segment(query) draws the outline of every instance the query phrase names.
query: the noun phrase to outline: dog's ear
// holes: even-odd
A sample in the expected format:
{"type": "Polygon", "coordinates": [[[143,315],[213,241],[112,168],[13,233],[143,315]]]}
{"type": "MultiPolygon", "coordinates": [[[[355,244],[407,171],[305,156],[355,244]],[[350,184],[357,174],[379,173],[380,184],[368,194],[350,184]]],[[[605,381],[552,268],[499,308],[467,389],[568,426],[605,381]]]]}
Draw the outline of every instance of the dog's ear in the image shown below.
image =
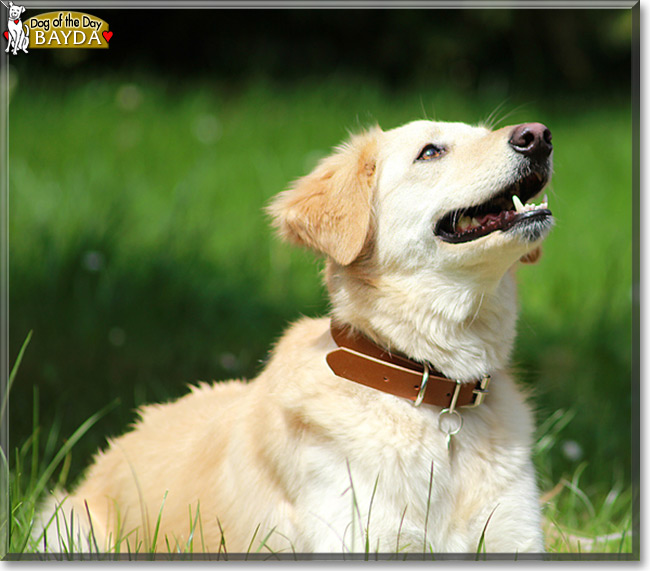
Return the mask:
{"type": "Polygon", "coordinates": [[[21,13],[24,13],[25,11],[25,7],[23,6],[21,6],[21,13]]]}
{"type": "Polygon", "coordinates": [[[292,187],[276,196],[267,208],[268,213],[272,216],[281,236],[290,241],[323,252],[342,265],[348,265],[356,259],[363,248],[370,229],[373,190],[375,185],[377,141],[381,133],[379,126],[364,133],[353,136],[347,143],[337,148],[332,155],[322,160],[310,174],[296,181],[292,187]]]}

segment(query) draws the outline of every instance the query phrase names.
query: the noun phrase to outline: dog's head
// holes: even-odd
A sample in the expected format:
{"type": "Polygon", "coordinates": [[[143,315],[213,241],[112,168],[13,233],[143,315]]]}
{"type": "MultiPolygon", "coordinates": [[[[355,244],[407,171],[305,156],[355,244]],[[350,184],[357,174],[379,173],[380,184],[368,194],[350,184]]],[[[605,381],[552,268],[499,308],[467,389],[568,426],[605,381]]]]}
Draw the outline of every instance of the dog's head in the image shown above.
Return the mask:
{"type": "Polygon", "coordinates": [[[15,5],[11,2],[9,2],[9,19],[12,20],[19,19],[22,13],[25,12],[25,6],[15,5]]]}
{"type": "Polygon", "coordinates": [[[318,164],[314,171],[274,198],[269,209],[282,236],[294,242],[324,253],[341,267],[372,261],[375,266],[404,269],[429,267],[445,271],[470,271],[501,276],[516,260],[535,261],[538,249],[554,222],[546,204],[527,204],[539,195],[550,179],[552,148],[550,130],[538,123],[512,126],[493,131],[460,123],[417,121],[386,132],[376,128],[355,136],[318,164]]]}

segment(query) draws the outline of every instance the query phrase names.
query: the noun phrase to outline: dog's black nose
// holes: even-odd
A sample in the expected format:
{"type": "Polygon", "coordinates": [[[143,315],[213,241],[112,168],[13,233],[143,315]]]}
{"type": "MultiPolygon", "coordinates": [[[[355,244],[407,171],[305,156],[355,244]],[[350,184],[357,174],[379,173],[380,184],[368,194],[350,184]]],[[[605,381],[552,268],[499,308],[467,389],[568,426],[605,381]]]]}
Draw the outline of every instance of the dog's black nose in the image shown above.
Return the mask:
{"type": "Polygon", "coordinates": [[[509,143],[515,151],[526,156],[542,159],[547,158],[550,154],[553,147],[551,142],[552,138],[551,131],[544,125],[540,123],[527,123],[516,126],[513,130],[509,143]]]}

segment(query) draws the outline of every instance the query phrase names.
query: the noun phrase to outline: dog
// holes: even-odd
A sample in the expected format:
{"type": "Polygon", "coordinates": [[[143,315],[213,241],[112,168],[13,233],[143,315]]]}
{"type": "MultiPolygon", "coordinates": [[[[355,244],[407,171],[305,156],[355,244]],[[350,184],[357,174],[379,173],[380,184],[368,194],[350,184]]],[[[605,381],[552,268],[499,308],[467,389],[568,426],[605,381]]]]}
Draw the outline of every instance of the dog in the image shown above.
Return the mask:
{"type": "Polygon", "coordinates": [[[5,52],[8,53],[13,47],[12,54],[17,56],[17,51],[22,49],[24,53],[28,53],[29,39],[29,28],[23,26],[21,19],[21,14],[26,11],[24,6],[14,5],[13,2],[9,2],[8,33],[8,44],[5,52]]]}
{"type": "Polygon", "coordinates": [[[331,302],[331,314],[324,318],[301,318],[278,340],[262,373],[253,382],[231,381],[199,385],[175,402],[145,406],[133,428],[98,453],[80,485],[70,494],[56,491],[44,508],[33,539],[43,549],[140,551],[201,550],[208,552],[345,553],[544,552],[538,491],[531,457],[534,423],[527,397],[507,371],[515,337],[516,307],[515,267],[538,259],[541,245],[555,221],[545,199],[535,204],[552,175],[551,131],[540,123],[528,123],[491,130],[483,126],[418,120],[385,132],[376,126],[352,137],[301,179],[272,199],[267,209],[281,237],[325,256],[325,279],[331,302]]]}

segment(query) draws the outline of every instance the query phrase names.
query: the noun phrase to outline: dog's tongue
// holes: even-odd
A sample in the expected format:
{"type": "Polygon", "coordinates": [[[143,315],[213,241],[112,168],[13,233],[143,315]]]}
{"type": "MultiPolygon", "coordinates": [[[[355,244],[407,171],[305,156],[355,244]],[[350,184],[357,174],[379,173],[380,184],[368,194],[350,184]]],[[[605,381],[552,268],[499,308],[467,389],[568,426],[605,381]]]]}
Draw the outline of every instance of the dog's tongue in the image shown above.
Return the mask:
{"type": "Polygon", "coordinates": [[[477,222],[482,226],[484,226],[491,222],[499,221],[501,219],[502,213],[494,214],[495,213],[490,213],[476,218],[477,222]]]}

